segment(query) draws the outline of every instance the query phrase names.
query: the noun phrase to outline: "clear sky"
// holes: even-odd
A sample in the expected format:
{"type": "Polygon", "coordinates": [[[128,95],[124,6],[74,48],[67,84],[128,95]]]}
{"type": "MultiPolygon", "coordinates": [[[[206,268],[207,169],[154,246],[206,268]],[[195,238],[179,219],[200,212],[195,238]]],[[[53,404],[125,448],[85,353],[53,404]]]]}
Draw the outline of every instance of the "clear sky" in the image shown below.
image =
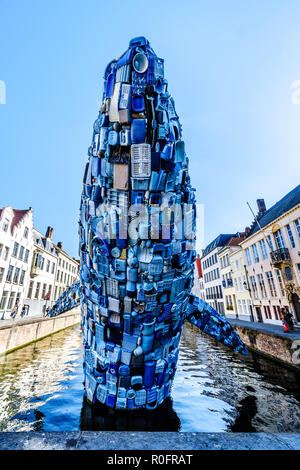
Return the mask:
{"type": "Polygon", "coordinates": [[[131,38],[140,35],[146,36],[157,54],[165,60],[165,72],[183,128],[193,185],[197,190],[197,200],[205,206],[204,243],[208,243],[220,233],[240,232],[253,221],[246,200],[256,209],[256,198],[264,198],[268,208],[299,183],[300,105],[292,102],[292,84],[300,78],[300,1],[252,0],[150,0],[0,0],[0,80],[6,84],[6,105],[0,104],[1,207],[8,205],[18,209],[33,207],[35,227],[44,233],[48,225],[54,226],[54,241],[63,241],[64,248],[73,256],[77,256],[78,235],[77,223],[83,172],[92,135],[92,125],[97,116],[103,88],[103,75],[106,64],[125,51],[131,38]]]}

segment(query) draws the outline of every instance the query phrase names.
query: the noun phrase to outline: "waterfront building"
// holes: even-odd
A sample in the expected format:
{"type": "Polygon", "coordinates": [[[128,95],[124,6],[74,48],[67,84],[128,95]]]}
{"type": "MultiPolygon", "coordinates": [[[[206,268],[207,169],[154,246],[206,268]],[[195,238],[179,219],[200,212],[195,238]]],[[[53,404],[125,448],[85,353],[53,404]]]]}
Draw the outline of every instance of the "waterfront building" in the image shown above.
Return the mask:
{"type": "Polygon", "coordinates": [[[26,291],[26,303],[29,307],[29,313],[35,315],[44,312],[47,307],[53,306],[54,296],[55,273],[57,267],[58,251],[55,244],[52,241],[53,229],[52,227],[48,227],[45,235],[33,228],[32,234],[34,243],[33,248],[33,253],[29,280],[26,291]]]}
{"type": "Polygon", "coordinates": [[[194,283],[192,291],[193,295],[195,295],[199,297],[204,300],[205,300],[205,292],[202,268],[200,255],[198,253],[194,266],[194,283]]]}
{"type": "Polygon", "coordinates": [[[0,210],[0,319],[8,319],[17,303],[19,315],[24,307],[27,315],[41,315],[47,307],[51,307],[62,293],[66,289],[78,279],[79,262],[72,258],[62,248],[62,243],[58,241],[57,245],[52,241],[53,227],[48,227],[45,236],[33,227],[33,213],[32,208],[25,210],[16,210],[8,206],[0,210]]]}
{"type": "Polygon", "coordinates": [[[239,244],[245,237],[245,233],[232,237],[228,242],[226,246],[219,251],[220,265],[221,266],[220,270],[222,279],[222,284],[224,296],[225,312],[226,317],[231,318],[236,318],[249,321],[252,317],[252,305],[247,278],[247,274],[244,260],[243,251],[239,244]]]}
{"type": "MultiPolygon", "coordinates": [[[[246,266],[244,253],[241,246],[239,246],[230,254],[229,258],[232,271],[232,281],[234,290],[235,314],[234,318],[249,321],[254,321],[255,319],[253,315],[253,305],[251,296],[251,292],[249,282],[248,274],[246,266]]],[[[228,317],[233,316],[229,314],[228,317]]]]}
{"type": "Polygon", "coordinates": [[[288,307],[293,316],[296,323],[300,324],[300,256],[300,184],[267,211],[263,198],[257,201],[259,211],[245,239],[241,242],[241,246],[244,251],[254,310],[254,315],[257,321],[276,324],[281,324],[281,308],[288,307]]]}
{"type": "Polygon", "coordinates": [[[24,303],[25,289],[29,279],[33,248],[32,230],[33,226],[33,219],[32,208],[21,210],[17,210],[7,206],[0,210],[0,319],[5,319],[9,318],[12,311],[16,308],[18,313],[20,313],[24,303]]]}
{"type": "Polygon", "coordinates": [[[220,271],[221,267],[219,257],[219,253],[223,247],[227,245],[228,241],[238,234],[220,234],[217,238],[210,243],[203,251],[201,258],[201,262],[205,293],[205,301],[209,303],[212,307],[220,313],[225,315],[225,311],[223,291],[221,275],[220,271]]]}
{"type": "Polygon", "coordinates": [[[79,261],[71,257],[63,250],[62,246],[62,242],[58,242],[55,246],[57,250],[58,258],[57,263],[57,267],[55,277],[54,296],[54,300],[58,299],[62,293],[76,281],[78,280],[79,276],[79,261]]]}

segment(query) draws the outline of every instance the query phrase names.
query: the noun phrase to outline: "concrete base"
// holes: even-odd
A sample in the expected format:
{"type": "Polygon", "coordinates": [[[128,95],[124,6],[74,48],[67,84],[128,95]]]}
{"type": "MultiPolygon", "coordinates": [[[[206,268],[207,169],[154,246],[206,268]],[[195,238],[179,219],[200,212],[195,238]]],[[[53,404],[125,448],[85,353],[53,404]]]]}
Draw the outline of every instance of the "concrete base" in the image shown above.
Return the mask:
{"type": "Polygon", "coordinates": [[[112,450],[116,451],[127,450],[204,450],[300,450],[300,434],[293,433],[289,434],[253,433],[192,433],[158,432],[107,432],[80,431],[74,432],[0,432],[0,450],[112,450]]]}

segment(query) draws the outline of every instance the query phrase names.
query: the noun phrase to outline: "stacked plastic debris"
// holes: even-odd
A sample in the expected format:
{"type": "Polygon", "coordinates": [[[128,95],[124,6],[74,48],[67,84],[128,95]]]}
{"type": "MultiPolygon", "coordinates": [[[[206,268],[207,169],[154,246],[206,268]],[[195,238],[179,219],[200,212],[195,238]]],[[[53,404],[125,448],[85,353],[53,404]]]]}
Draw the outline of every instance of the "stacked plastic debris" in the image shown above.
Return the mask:
{"type": "Polygon", "coordinates": [[[207,303],[203,300],[190,294],[189,303],[187,307],[187,320],[192,324],[198,327],[202,331],[219,342],[239,353],[246,355],[248,352],[246,347],[236,332],[231,325],[225,318],[224,316],[220,314],[207,303]]]}
{"type": "Polygon", "coordinates": [[[182,327],[186,317],[193,280],[193,264],[195,257],[196,204],[194,190],[191,186],[181,127],[164,75],[164,61],[156,55],[145,38],[139,37],[130,41],[129,48],[119,59],[111,61],[105,70],[103,100],[93,131],[92,143],[88,152],[89,157],[84,175],[79,224],[82,325],[84,348],[84,381],[87,400],[91,403],[99,403],[118,409],[156,408],[169,396],[176,369],[182,327]]]}
{"type": "Polygon", "coordinates": [[[74,283],[65,291],[62,294],[53,306],[48,312],[48,316],[56,316],[79,305],[80,301],[80,280],[74,283]]]}

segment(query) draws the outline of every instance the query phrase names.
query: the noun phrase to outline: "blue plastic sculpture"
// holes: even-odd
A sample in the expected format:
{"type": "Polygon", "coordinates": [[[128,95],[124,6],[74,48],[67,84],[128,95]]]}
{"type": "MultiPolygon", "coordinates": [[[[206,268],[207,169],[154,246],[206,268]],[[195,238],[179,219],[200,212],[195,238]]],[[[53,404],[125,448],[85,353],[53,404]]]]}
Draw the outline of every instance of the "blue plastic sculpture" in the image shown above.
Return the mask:
{"type": "Polygon", "coordinates": [[[229,323],[206,303],[190,294],[193,283],[193,263],[195,259],[195,246],[196,213],[195,192],[191,185],[181,126],[164,77],[164,61],[156,55],[144,37],[132,39],[126,52],[108,64],[105,71],[103,101],[98,117],[94,124],[92,143],[88,152],[89,157],[84,176],[79,220],[80,252],[80,271],[85,393],[89,403],[100,403],[115,409],[157,408],[169,395],[176,368],[182,327],[186,319],[217,340],[237,351],[246,354],[247,350],[229,323]]]}

